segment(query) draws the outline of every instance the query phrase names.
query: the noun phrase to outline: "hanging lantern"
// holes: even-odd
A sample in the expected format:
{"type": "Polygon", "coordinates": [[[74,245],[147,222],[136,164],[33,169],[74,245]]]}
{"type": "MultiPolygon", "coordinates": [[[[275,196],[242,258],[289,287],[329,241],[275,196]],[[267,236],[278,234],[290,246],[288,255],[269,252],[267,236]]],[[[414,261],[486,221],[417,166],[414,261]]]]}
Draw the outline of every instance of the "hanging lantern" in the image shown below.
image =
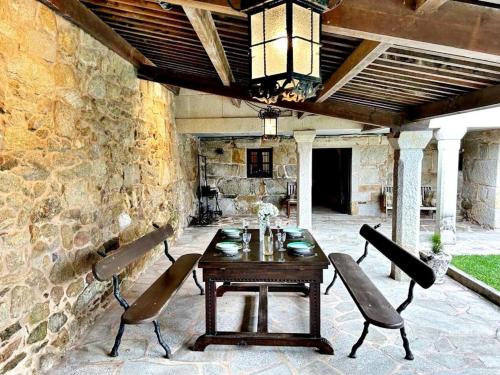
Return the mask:
{"type": "Polygon", "coordinates": [[[281,113],[281,112],[278,108],[274,108],[270,106],[260,109],[258,116],[263,122],[263,138],[273,138],[277,136],[278,132],[278,119],[281,113]]]}
{"type": "Polygon", "coordinates": [[[321,85],[320,62],[321,15],[327,8],[328,0],[273,0],[265,1],[247,0],[242,2],[242,10],[248,14],[250,35],[251,75],[251,95],[255,98],[268,104],[277,102],[279,98],[289,101],[302,101],[315,96],[321,85]]]}

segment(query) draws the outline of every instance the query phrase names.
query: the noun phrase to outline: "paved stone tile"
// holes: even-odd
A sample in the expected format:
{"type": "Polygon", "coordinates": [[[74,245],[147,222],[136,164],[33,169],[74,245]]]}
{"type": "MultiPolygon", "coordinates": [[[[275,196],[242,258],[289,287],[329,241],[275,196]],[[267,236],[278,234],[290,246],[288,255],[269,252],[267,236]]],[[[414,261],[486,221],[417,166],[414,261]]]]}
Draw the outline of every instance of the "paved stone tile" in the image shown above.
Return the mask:
{"type": "MultiPolygon", "coordinates": [[[[365,343],[359,350],[357,359],[349,359],[347,355],[363,330],[363,319],[339,279],[327,296],[322,295],[322,335],[331,342],[335,350],[335,356],[320,355],[312,348],[210,346],[203,352],[192,352],[190,347],[204,330],[204,300],[192,279],[188,279],[159,320],[163,336],[174,354],[171,360],[163,359],[163,351],[156,340],[152,325],[127,326],[118,358],[112,358],[107,355],[113,343],[122,310],[114,300],[108,310],[77,344],[68,351],[59,365],[49,371],[49,375],[136,374],[228,375],[335,374],[398,374],[491,375],[500,373],[500,309],[447,277],[444,283],[426,290],[416,287],[414,301],[403,314],[415,360],[406,362],[399,331],[371,327],[365,343]]],[[[383,222],[382,232],[390,234],[390,220],[333,215],[322,213],[313,215],[314,235],[326,252],[346,252],[357,258],[362,254],[364,241],[357,233],[364,222],[371,224],[383,222]]],[[[274,332],[308,332],[308,299],[292,293],[270,296],[269,329],[274,332]]],[[[218,301],[218,329],[237,330],[249,326],[241,321],[243,315],[249,318],[252,328],[256,325],[257,300],[254,294],[228,293],[218,301]]],[[[407,297],[408,283],[395,281],[387,277],[391,263],[372,248],[362,267],[391,303],[397,306],[407,297]]],[[[472,253],[500,253],[500,231],[484,231],[480,227],[464,223],[458,223],[459,252],[467,250],[472,253]]],[[[182,236],[170,246],[174,258],[190,252],[202,253],[219,226],[198,228],[187,228],[182,236]]],[[[148,276],[123,294],[131,301],[149,286],[149,282],[159,276],[170,263],[162,257],[148,272],[148,276]]],[[[423,218],[421,238],[425,242],[433,231],[433,220],[423,218]]],[[[331,266],[324,274],[323,292],[333,276],[331,266]]],[[[225,217],[223,225],[233,225],[235,220],[225,217]]]]}

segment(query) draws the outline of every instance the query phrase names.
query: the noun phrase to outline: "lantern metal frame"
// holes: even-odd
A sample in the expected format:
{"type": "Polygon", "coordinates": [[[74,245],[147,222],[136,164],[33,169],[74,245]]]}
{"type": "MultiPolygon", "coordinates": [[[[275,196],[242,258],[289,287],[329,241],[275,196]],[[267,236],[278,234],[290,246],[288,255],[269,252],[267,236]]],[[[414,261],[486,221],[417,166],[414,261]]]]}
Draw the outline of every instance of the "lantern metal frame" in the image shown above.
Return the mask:
{"type": "MultiPolygon", "coordinates": [[[[249,49],[256,46],[273,42],[265,39],[265,13],[266,9],[274,8],[286,3],[286,27],[287,49],[287,61],[286,72],[268,76],[266,70],[265,51],[264,54],[264,77],[252,79],[252,65],[250,62],[250,92],[251,96],[268,104],[277,103],[279,96],[286,96],[287,89],[299,94],[301,96],[285,98],[285,100],[301,101],[315,96],[317,91],[322,87],[322,78],[312,76],[314,52],[311,47],[311,73],[308,75],[294,72],[293,43],[294,38],[305,40],[310,43],[321,46],[322,23],[319,21],[319,42],[317,43],[312,40],[305,39],[299,36],[293,36],[293,4],[296,4],[311,11],[311,38],[313,34],[313,14],[317,13],[320,15],[327,10],[328,0],[243,0],[241,3],[242,9],[248,16],[248,41],[249,49]],[[251,16],[258,13],[264,13],[263,20],[263,41],[254,45],[251,44],[251,37],[252,33],[251,24],[251,16]],[[288,87],[295,82],[299,82],[296,86],[288,87]]],[[[321,49],[318,61],[319,65],[321,60],[321,49]]]]}
{"type": "Polygon", "coordinates": [[[270,139],[270,138],[274,138],[278,136],[278,118],[279,118],[281,114],[281,110],[277,108],[275,108],[271,106],[267,106],[267,107],[261,109],[258,114],[258,118],[260,118],[263,122],[262,121],[263,131],[263,138],[270,139]],[[267,119],[271,119],[276,121],[274,126],[275,128],[275,134],[272,135],[266,134],[266,129],[265,122],[267,119]]]}

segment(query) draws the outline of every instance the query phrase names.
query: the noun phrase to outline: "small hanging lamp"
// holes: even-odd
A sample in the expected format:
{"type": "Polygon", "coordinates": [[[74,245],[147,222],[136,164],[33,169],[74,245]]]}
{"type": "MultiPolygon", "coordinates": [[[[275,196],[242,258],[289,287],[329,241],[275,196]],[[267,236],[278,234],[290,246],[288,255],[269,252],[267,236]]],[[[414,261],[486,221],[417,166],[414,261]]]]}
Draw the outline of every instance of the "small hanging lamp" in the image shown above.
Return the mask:
{"type": "Polygon", "coordinates": [[[270,106],[266,106],[268,107],[262,108],[259,112],[258,117],[262,120],[263,128],[263,138],[272,138],[277,137],[278,133],[278,119],[281,113],[281,112],[278,108],[274,108],[270,106]]]}

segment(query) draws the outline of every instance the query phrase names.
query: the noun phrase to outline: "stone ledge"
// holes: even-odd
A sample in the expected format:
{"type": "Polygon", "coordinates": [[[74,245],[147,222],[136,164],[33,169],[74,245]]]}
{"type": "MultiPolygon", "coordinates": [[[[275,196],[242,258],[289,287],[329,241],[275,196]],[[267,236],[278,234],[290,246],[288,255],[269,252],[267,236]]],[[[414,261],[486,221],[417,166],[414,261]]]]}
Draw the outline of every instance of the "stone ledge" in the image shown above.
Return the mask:
{"type": "Polygon", "coordinates": [[[498,306],[500,306],[500,293],[495,289],[491,287],[479,280],[471,276],[457,268],[451,265],[450,265],[448,270],[447,275],[456,281],[482,296],[490,301],[494,303],[498,306]]]}

